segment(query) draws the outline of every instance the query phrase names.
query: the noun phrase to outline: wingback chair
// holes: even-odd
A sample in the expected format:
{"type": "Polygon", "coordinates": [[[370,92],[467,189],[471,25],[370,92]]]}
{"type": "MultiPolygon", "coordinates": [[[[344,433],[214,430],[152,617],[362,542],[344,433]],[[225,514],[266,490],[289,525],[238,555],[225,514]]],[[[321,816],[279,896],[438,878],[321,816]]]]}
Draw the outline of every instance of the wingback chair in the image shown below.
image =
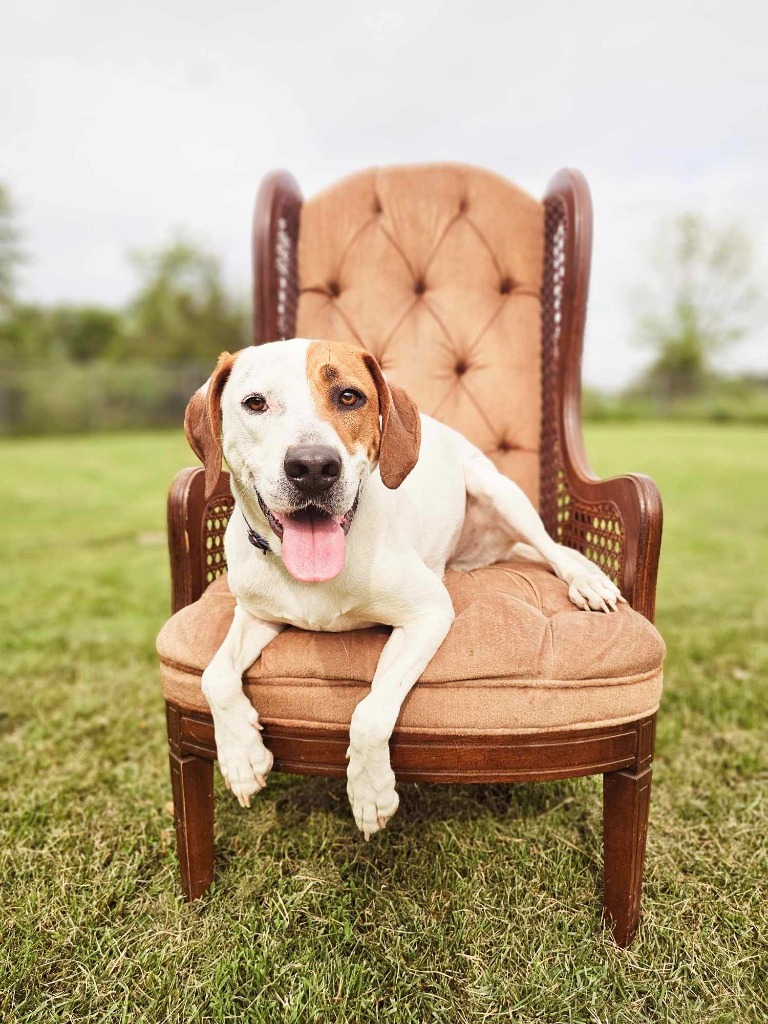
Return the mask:
{"type": "MultiPolygon", "coordinates": [[[[280,170],[267,176],[258,195],[253,229],[255,345],[293,336],[348,341],[373,353],[390,379],[404,387],[424,412],[459,429],[527,492],[553,537],[593,558],[620,586],[629,603],[610,615],[579,611],[568,601],[565,585],[544,569],[512,562],[471,573],[449,572],[446,580],[458,614],[449,636],[406,701],[391,743],[392,766],[399,781],[478,783],[550,780],[601,773],[604,780],[604,909],[620,946],[631,942],[639,915],[657,709],[661,692],[664,645],[652,623],[662,521],[660,497],[652,480],[640,474],[597,480],[586,459],[580,425],[580,369],[591,255],[591,202],[585,179],[572,169],[555,174],[541,202],[495,174],[455,163],[365,170],[305,201],[292,175],[280,170]]],[[[201,690],[201,675],[229,628],[235,600],[227,589],[223,535],[234,504],[224,471],[212,498],[204,499],[204,472],[198,468],[180,471],[169,493],[168,514],[174,614],[158,638],[166,702],[176,826],[183,892],[192,901],[210,886],[214,870],[213,723],[201,690]]],[[[342,635],[285,630],[245,674],[244,689],[259,711],[276,771],[344,777],[350,715],[368,687],[388,631],[383,627],[342,635]]]]}

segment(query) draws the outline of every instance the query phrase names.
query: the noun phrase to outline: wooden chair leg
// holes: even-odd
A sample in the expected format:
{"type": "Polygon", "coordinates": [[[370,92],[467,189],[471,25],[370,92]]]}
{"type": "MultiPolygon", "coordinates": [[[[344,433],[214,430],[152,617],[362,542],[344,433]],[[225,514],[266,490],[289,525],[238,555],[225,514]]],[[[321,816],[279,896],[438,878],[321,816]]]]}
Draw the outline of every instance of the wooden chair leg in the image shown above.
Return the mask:
{"type": "Polygon", "coordinates": [[[187,901],[195,900],[205,893],[213,880],[214,858],[214,820],[213,761],[197,756],[180,756],[171,749],[170,761],[177,845],[183,893],[187,901]]]}
{"type": "Polygon", "coordinates": [[[604,913],[613,925],[614,938],[619,946],[628,947],[635,934],[639,920],[651,785],[652,770],[650,766],[639,772],[624,770],[603,774],[604,845],[604,913]]]}

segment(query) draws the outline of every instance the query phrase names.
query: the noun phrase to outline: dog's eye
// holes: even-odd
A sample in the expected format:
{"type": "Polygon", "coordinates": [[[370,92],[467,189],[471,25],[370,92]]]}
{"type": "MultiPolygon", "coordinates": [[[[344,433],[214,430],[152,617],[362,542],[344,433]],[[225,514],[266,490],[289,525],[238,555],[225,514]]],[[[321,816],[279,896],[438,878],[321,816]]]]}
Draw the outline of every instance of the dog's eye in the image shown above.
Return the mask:
{"type": "Polygon", "coordinates": [[[264,412],[267,408],[267,404],[263,395],[258,394],[254,394],[245,399],[242,404],[246,408],[253,412],[264,412]]]}
{"type": "Polygon", "coordinates": [[[338,401],[340,405],[346,408],[353,408],[365,403],[365,396],[355,389],[346,389],[339,394],[338,401]]]}

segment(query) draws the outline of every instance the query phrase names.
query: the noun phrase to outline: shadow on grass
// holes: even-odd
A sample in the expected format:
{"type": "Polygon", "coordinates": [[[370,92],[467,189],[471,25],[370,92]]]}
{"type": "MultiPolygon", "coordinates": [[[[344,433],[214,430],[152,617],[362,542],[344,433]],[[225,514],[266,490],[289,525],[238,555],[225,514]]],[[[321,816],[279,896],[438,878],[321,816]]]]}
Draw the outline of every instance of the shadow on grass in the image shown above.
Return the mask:
{"type": "Polygon", "coordinates": [[[541,853],[551,846],[562,854],[567,850],[574,869],[580,870],[599,861],[601,808],[598,785],[594,779],[571,779],[547,783],[462,785],[405,783],[398,786],[401,807],[386,829],[366,843],[356,828],[348,802],[345,781],[337,779],[273,775],[266,790],[245,814],[219,781],[216,787],[217,847],[217,878],[224,879],[229,865],[244,858],[261,859],[261,869],[269,870],[265,859],[274,865],[294,861],[328,861],[346,872],[356,866],[396,874],[402,871],[402,854],[423,863],[437,857],[460,858],[473,846],[479,855],[500,841],[523,851],[530,846],[541,853]]]}
{"type": "MultiPolygon", "coordinates": [[[[523,821],[553,813],[578,801],[591,799],[588,789],[594,786],[593,780],[566,779],[547,783],[451,784],[397,783],[401,806],[391,824],[410,820],[422,828],[427,817],[432,821],[448,820],[452,822],[473,821],[491,816],[499,822],[523,821]]],[[[343,780],[308,776],[271,776],[267,789],[259,799],[272,802],[278,814],[279,826],[286,832],[306,830],[313,815],[331,814],[337,817],[341,825],[354,824],[346,793],[346,784],[343,780]]],[[[225,803],[235,803],[231,795],[217,787],[217,813],[225,803]]]]}

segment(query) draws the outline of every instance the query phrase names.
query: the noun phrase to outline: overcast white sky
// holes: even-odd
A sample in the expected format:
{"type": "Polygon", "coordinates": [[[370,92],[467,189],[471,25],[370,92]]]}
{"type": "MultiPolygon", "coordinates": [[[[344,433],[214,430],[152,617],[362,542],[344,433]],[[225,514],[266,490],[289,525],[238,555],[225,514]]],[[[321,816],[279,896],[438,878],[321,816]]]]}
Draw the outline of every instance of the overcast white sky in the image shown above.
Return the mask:
{"type": "MultiPolygon", "coordinates": [[[[0,43],[0,176],[17,200],[31,261],[24,271],[23,292],[28,299],[122,303],[135,284],[126,250],[161,244],[176,227],[186,227],[223,257],[230,280],[246,288],[249,272],[249,225],[254,192],[263,173],[277,165],[291,168],[308,195],[348,172],[373,164],[451,159],[487,166],[541,196],[552,173],[564,164],[584,170],[594,192],[596,235],[585,372],[587,381],[612,388],[626,382],[648,356],[632,343],[627,294],[643,276],[642,248],[656,222],[683,209],[701,210],[716,220],[740,218],[757,237],[761,267],[768,274],[768,8],[764,2],[581,2],[410,2],[383,7],[365,3],[166,0],[117,4],[108,0],[25,0],[4,5],[0,43]]],[[[768,330],[762,330],[729,357],[729,365],[768,369],[768,330]]]]}

